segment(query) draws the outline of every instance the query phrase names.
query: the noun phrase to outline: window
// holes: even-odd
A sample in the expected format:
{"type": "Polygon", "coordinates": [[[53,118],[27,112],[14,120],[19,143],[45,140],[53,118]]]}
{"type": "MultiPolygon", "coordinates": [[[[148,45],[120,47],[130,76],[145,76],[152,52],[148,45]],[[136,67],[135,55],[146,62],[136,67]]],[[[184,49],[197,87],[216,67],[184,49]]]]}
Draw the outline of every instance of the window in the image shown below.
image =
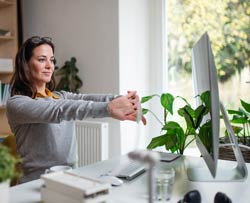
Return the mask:
{"type": "Polygon", "coordinates": [[[210,36],[218,74],[220,90],[220,96],[224,103],[231,107],[238,107],[240,98],[250,101],[249,87],[250,76],[249,68],[250,60],[250,2],[246,0],[199,0],[195,1],[189,0],[166,0],[166,29],[168,61],[168,89],[175,94],[180,94],[185,97],[192,99],[191,62],[191,49],[194,44],[206,30],[210,36]]]}
{"type": "Polygon", "coordinates": [[[165,35],[166,39],[167,67],[167,85],[166,90],[176,96],[180,96],[185,97],[192,105],[193,101],[192,79],[191,70],[191,49],[196,42],[204,32],[208,32],[211,40],[219,82],[220,99],[225,104],[226,108],[237,109],[240,104],[240,99],[250,102],[250,96],[249,92],[250,86],[250,9],[250,1],[246,0],[195,0],[165,0],[165,9],[166,31],[165,35]]]}

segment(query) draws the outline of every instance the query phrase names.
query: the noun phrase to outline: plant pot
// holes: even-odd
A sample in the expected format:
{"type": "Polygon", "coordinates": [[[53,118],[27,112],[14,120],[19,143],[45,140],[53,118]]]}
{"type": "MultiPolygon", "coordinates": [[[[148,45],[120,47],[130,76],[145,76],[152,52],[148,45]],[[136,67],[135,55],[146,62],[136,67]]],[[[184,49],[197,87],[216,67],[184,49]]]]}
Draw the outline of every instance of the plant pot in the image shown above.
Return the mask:
{"type": "MultiPolygon", "coordinates": [[[[235,161],[236,159],[234,153],[234,152],[231,146],[223,146],[219,148],[219,159],[228,160],[230,160],[235,161]]],[[[245,161],[245,162],[250,163],[250,150],[242,147],[239,147],[241,151],[243,157],[245,161]]]]}
{"type": "Polygon", "coordinates": [[[0,202],[3,203],[8,203],[9,201],[9,195],[10,181],[4,181],[6,182],[1,182],[0,185],[0,202]]]}

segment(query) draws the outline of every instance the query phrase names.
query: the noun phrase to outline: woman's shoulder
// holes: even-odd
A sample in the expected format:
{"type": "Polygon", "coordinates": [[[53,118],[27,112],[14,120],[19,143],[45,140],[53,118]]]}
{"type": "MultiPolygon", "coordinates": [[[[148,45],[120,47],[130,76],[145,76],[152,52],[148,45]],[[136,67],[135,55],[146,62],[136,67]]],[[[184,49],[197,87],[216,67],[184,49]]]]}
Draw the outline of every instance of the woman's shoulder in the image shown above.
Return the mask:
{"type": "Polygon", "coordinates": [[[27,101],[32,100],[32,98],[28,96],[22,95],[13,95],[15,96],[11,96],[7,101],[7,107],[9,104],[13,104],[27,101]]]}
{"type": "Polygon", "coordinates": [[[9,101],[22,100],[28,100],[33,99],[31,97],[24,95],[15,95],[11,96],[8,100],[9,101]]]}
{"type": "Polygon", "coordinates": [[[9,112],[14,112],[18,110],[19,108],[23,108],[23,105],[29,103],[30,100],[32,100],[32,98],[27,96],[21,95],[13,95],[15,96],[11,96],[7,101],[6,108],[8,113],[9,112]]]}

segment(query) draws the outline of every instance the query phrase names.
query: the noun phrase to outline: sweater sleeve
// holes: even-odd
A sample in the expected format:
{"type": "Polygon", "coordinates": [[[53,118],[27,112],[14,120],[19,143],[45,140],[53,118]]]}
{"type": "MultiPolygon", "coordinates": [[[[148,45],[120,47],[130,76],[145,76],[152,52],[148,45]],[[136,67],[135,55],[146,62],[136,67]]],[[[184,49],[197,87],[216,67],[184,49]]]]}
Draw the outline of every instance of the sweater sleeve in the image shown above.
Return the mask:
{"type": "Polygon", "coordinates": [[[85,118],[97,118],[108,117],[109,113],[107,107],[109,103],[105,101],[101,102],[97,102],[85,100],[66,99],[62,98],[58,99],[48,98],[43,98],[33,99],[29,97],[17,95],[10,98],[7,103],[7,115],[10,125],[26,124],[35,123],[58,123],[64,120],[70,121],[71,120],[81,120],[85,118]]]}
{"type": "Polygon", "coordinates": [[[63,91],[59,91],[61,92],[53,92],[56,94],[60,96],[60,97],[64,97],[65,99],[80,100],[90,101],[103,102],[108,102],[112,100],[117,97],[117,96],[110,94],[87,94],[75,93],[63,91]]]}

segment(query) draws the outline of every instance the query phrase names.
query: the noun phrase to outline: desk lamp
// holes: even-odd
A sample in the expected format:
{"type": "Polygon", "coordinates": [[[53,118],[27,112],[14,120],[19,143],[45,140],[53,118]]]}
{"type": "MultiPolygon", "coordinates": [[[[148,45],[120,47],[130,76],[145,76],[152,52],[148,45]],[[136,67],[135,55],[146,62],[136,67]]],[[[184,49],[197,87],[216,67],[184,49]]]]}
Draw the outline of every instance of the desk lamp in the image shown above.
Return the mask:
{"type": "Polygon", "coordinates": [[[155,176],[155,167],[159,159],[160,158],[158,153],[150,151],[133,151],[129,153],[128,156],[130,159],[139,161],[144,163],[148,163],[149,165],[148,182],[149,201],[149,203],[153,203],[154,198],[155,184],[154,178],[155,176]]]}

